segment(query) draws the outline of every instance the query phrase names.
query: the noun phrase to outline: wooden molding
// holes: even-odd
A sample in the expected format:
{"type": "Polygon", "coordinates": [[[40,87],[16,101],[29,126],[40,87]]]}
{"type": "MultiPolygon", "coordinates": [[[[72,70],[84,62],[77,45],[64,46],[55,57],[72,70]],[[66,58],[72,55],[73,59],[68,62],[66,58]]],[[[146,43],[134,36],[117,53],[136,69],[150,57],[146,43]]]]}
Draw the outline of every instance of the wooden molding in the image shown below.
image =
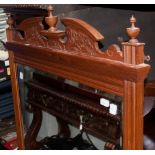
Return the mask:
{"type": "Polygon", "coordinates": [[[122,120],[123,125],[122,129],[123,133],[123,149],[143,149],[143,109],[144,87],[144,81],[150,69],[150,65],[144,64],[144,43],[139,43],[136,39],[139,32],[134,36],[132,28],[134,27],[133,22],[135,23],[135,19],[130,20],[132,25],[129,34],[131,40],[126,43],[122,43],[122,48],[119,48],[118,45],[112,45],[104,52],[99,49],[98,42],[104,38],[97,30],[85,22],[79,19],[68,18],[64,18],[61,20],[65,27],[65,30],[57,30],[55,25],[51,24],[52,29],[44,29],[43,18],[41,17],[35,17],[24,20],[21,24],[16,26],[16,29],[13,29],[13,24],[11,21],[7,32],[12,37],[8,37],[7,47],[11,56],[10,59],[12,79],[12,84],[16,87],[13,91],[16,117],[16,121],[21,125],[18,128],[19,149],[24,149],[23,131],[22,124],[19,95],[17,81],[17,70],[16,65],[21,64],[26,65],[45,72],[52,73],[65,78],[76,81],[89,86],[117,95],[122,96],[124,100],[123,105],[123,116],[122,120]],[[63,34],[58,33],[63,32],[63,34]]]}

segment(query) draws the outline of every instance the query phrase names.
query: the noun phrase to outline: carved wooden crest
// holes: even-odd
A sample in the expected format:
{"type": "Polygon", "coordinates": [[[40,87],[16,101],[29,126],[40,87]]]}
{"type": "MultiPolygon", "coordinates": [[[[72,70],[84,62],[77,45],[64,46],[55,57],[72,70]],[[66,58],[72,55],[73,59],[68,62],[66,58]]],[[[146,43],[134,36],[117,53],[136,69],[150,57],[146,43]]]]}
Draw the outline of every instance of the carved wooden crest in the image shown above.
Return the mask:
{"type": "Polygon", "coordinates": [[[58,31],[56,27],[57,21],[57,16],[53,16],[52,14],[53,8],[49,7],[48,10],[49,16],[44,18],[46,22],[49,26],[49,29],[47,30],[44,29],[43,21],[44,19],[43,17],[38,17],[30,18],[25,20],[19,25],[17,27],[15,34],[16,34],[14,40],[22,43],[26,45],[38,46],[39,47],[48,48],[54,50],[62,51],[66,52],[70,52],[74,54],[82,55],[99,57],[104,58],[121,61],[123,61],[123,54],[118,45],[111,45],[106,51],[102,51],[99,49],[98,42],[102,40],[104,38],[103,35],[90,25],[83,21],[79,19],[71,18],[65,18],[61,19],[61,23],[65,26],[65,31],[59,30],[58,31]]]}

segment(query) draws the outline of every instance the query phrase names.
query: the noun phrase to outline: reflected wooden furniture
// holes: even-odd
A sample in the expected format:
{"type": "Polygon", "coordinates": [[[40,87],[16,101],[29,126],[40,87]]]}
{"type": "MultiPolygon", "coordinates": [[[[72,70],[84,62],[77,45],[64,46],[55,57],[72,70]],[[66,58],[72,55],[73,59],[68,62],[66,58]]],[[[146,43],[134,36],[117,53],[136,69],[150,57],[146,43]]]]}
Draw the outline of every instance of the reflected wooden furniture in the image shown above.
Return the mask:
{"type": "MultiPolygon", "coordinates": [[[[140,29],[135,27],[136,20],[133,16],[130,20],[131,27],[126,30],[131,39],[127,42],[123,42],[121,49],[115,44],[109,46],[109,48],[105,51],[101,51],[98,46],[98,42],[105,38],[97,30],[85,22],[79,19],[69,18],[62,18],[60,22],[65,26],[65,30],[57,30],[56,25],[57,17],[52,14],[53,10],[51,6],[47,8],[49,16],[44,19],[43,17],[35,17],[27,19],[22,22],[14,28],[14,20],[9,15],[7,34],[8,42],[5,44],[9,51],[13,90],[14,102],[14,106],[16,117],[18,140],[19,149],[25,149],[22,116],[20,108],[20,102],[17,69],[18,64],[26,65],[45,72],[54,74],[67,79],[73,80],[91,87],[113,94],[123,97],[123,114],[122,119],[123,145],[123,149],[143,149],[143,111],[144,89],[144,81],[150,69],[150,66],[144,63],[144,43],[141,43],[136,39],[140,29]],[[42,21],[46,21],[49,26],[49,29],[44,29],[44,25],[42,21]]],[[[35,112],[41,115],[40,111],[36,109],[35,112]]],[[[35,122],[37,117],[32,120],[35,122]]],[[[41,123],[37,121],[38,124],[41,123]]]]}
{"type": "Polygon", "coordinates": [[[82,122],[83,130],[103,140],[107,143],[110,143],[117,147],[120,146],[121,128],[121,109],[120,111],[121,103],[121,97],[107,97],[104,93],[92,88],[87,88],[84,86],[78,84],[75,86],[65,82],[67,80],[61,78],[61,82],[59,79],[54,79],[51,77],[47,77],[37,73],[33,73],[33,79],[26,82],[28,88],[27,103],[27,108],[29,112],[33,112],[34,120],[29,129],[26,135],[25,140],[25,145],[26,149],[39,149],[43,146],[43,142],[47,141],[47,137],[38,142],[36,139],[41,126],[42,116],[42,112],[43,110],[55,116],[59,125],[59,129],[58,133],[60,137],[70,138],[70,131],[68,127],[68,123],[69,124],[73,125],[78,128],[82,122]],[[100,105],[100,98],[109,99],[110,103],[114,103],[118,106],[117,115],[109,114],[109,108],[100,105]]]}

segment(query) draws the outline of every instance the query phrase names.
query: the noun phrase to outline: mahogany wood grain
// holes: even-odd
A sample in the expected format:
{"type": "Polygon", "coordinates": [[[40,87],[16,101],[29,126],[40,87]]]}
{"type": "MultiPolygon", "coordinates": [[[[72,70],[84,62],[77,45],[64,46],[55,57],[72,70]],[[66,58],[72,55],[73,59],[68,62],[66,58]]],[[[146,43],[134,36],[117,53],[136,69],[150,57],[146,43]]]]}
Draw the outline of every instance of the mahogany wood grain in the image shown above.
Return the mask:
{"type": "MultiPolygon", "coordinates": [[[[42,71],[58,75],[64,78],[70,79],[95,88],[114,94],[122,96],[124,98],[123,107],[123,149],[143,149],[143,109],[144,87],[144,81],[150,69],[150,66],[144,63],[144,44],[138,42],[136,38],[139,32],[133,32],[135,21],[131,20],[130,21],[132,25],[129,31],[130,41],[122,44],[123,50],[122,52],[117,45],[112,45],[104,52],[99,49],[98,45],[98,41],[102,40],[103,36],[91,26],[83,21],[78,19],[67,18],[61,19],[65,27],[65,35],[67,38],[66,42],[60,34],[55,33],[54,35],[48,35],[44,33],[44,27],[42,23],[42,18],[31,18],[26,20],[17,27],[24,32],[23,37],[20,32],[8,27],[8,33],[14,34],[14,38],[8,40],[6,46],[10,51],[10,61],[12,73],[12,83],[14,87],[13,91],[16,116],[16,120],[20,125],[17,131],[19,140],[20,149],[24,149],[23,136],[22,115],[21,117],[19,94],[18,90],[16,66],[17,63],[29,66],[42,71]]],[[[48,32],[52,34],[52,31],[48,32]]]]}
{"type": "Polygon", "coordinates": [[[10,49],[14,49],[15,53],[15,62],[30,66],[34,68],[43,70],[43,71],[56,74],[60,76],[86,84],[93,87],[98,88],[109,93],[112,93],[121,96],[123,95],[123,81],[124,79],[128,79],[130,81],[140,81],[144,80],[145,76],[149,71],[149,65],[144,64],[136,65],[136,66],[119,62],[117,61],[98,58],[90,57],[88,57],[59,52],[57,51],[53,51],[46,49],[38,48],[30,46],[24,46],[20,44],[16,43],[10,43],[12,42],[8,43],[7,44],[7,48],[10,49]],[[48,56],[44,55],[45,52],[48,56]]]}
{"type": "Polygon", "coordinates": [[[123,109],[123,147],[125,149],[134,150],[143,149],[143,101],[144,95],[143,91],[144,87],[143,83],[137,83],[126,81],[125,82],[124,88],[126,93],[124,96],[124,100],[123,109]]]}
{"type": "MultiPolygon", "coordinates": [[[[144,91],[144,81],[134,82],[130,82],[132,81],[125,80],[124,85],[124,95],[123,114],[123,131],[124,129],[123,136],[123,148],[126,149],[133,149],[131,150],[143,149],[143,119],[144,91]]],[[[135,65],[138,64],[142,64],[144,61],[144,44],[138,43],[123,43],[124,58],[124,62],[135,65]]]]}
{"type": "MultiPolygon", "coordinates": [[[[17,134],[17,139],[18,147],[19,149],[23,149],[25,148],[24,145],[24,135],[23,122],[22,118],[23,119],[21,111],[20,98],[19,91],[18,78],[17,69],[17,65],[14,61],[14,56],[13,51],[9,50],[8,53],[9,51],[9,61],[10,65],[11,79],[12,87],[13,99],[15,115],[16,128],[17,134]]],[[[7,35],[7,40],[10,41],[11,41],[13,37],[12,28],[11,24],[13,23],[13,19],[12,21],[11,17],[10,15],[8,21],[9,27],[6,31],[7,35]]]]}
{"type": "MultiPolygon", "coordinates": [[[[123,115],[123,148],[126,149],[130,149],[134,150],[143,149],[143,121],[144,101],[144,81],[140,81],[134,82],[128,80],[124,80],[124,94],[123,115]]],[[[130,19],[131,27],[127,29],[128,34],[131,38],[128,43],[123,43],[124,58],[124,62],[128,64],[138,65],[139,64],[143,64],[144,62],[144,43],[139,43],[136,37],[137,37],[140,31],[140,28],[136,27],[135,26],[136,21],[135,17],[132,16],[130,19]]]]}

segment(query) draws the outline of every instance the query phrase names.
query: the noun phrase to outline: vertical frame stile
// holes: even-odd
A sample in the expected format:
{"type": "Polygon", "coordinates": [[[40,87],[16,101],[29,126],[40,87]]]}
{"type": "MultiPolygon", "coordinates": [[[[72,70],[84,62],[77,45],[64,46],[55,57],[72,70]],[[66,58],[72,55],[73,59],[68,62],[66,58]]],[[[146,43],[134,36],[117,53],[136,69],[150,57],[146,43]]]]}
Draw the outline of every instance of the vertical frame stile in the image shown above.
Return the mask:
{"type": "MultiPolygon", "coordinates": [[[[12,87],[13,99],[14,107],[15,117],[16,127],[17,135],[18,149],[22,150],[23,148],[24,150],[24,133],[23,122],[23,118],[21,112],[20,98],[19,93],[18,77],[17,72],[17,65],[14,61],[14,55],[13,51],[9,50],[8,53],[9,51],[9,60],[10,64],[11,80],[12,87]]],[[[9,26],[6,31],[7,36],[7,40],[10,41],[14,40],[13,39],[13,31],[14,33],[13,26],[13,20],[10,14],[8,17],[7,25],[8,24],[9,26]]]]}
{"type": "MultiPolygon", "coordinates": [[[[133,82],[125,80],[124,83],[124,94],[123,113],[123,147],[124,149],[135,150],[139,150],[143,149],[143,111],[144,91],[144,80],[133,82]]],[[[139,43],[137,39],[136,38],[141,30],[139,28],[135,27],[136,19],[132,16],[130,19],[131,24],[131,28],[127,28],[127,32],[131,39],[127,42],[122,43],[124,55],[124,63],[135,65],[141,64],[144,63],[144,43],[139,43]]]]}

